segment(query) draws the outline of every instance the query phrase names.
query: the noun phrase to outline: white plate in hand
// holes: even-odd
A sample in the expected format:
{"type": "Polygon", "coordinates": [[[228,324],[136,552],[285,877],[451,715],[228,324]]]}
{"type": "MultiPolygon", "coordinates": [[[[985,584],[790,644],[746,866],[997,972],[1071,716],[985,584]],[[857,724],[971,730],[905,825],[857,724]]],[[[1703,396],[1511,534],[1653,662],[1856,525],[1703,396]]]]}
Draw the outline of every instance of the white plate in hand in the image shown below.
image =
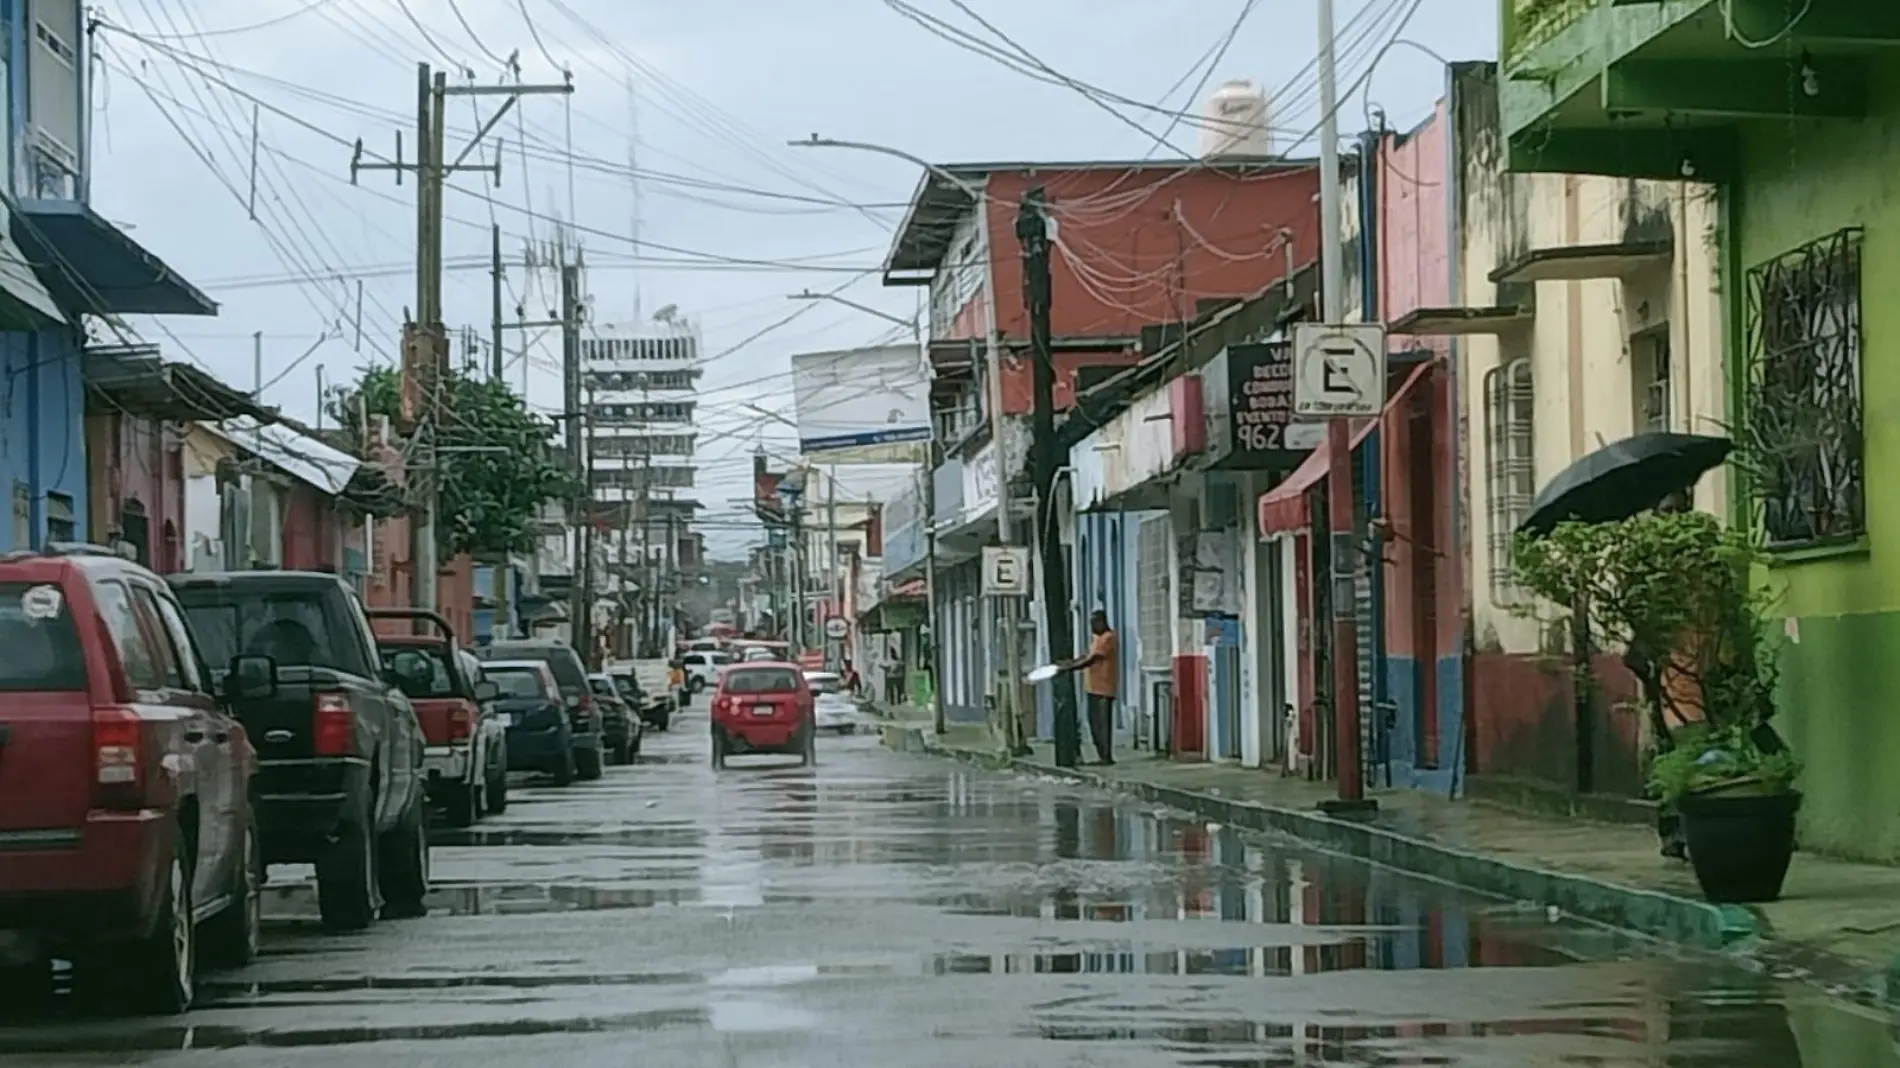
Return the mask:
{"type": "Polygon", "coordinates": [[[1059,675],[1063,670],[1060,665],[1050,664],[1033,668],[1025,677],[1026,681],[1033,684],[1048,681],[1059,675]]]}

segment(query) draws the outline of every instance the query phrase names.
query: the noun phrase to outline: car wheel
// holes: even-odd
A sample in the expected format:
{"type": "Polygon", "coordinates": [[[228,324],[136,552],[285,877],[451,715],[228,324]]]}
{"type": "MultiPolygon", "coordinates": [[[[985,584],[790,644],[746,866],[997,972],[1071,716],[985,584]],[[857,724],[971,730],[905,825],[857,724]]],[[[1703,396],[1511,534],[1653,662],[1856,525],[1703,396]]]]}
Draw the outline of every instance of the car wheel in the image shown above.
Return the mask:
{"type": "Polygon", "coordinates": [[[430,875],[430,855],[427,832],[427,807],[418,800],[409,807],[395,828],[380,837],[380,879],[382,892],[387,902],[383,910],[384,919],[416,918],[426,915],[430,875]]]}
{"type": "Polygon", "coordinates": [[[600,779],[603,775],[603,751],[597,744],[595,747],[579,749],[575,753],[576,777],[583,781],[592,781],[600,779]]]}
{"type": "Polygon", "coordinates": [[[462,830],[471,826],[479,819],[483,806],[482,792],[477,783],[463,783],[452,786],[446,791],[445,804],[448,826],[462,830]]]}
{"type": "Polygon", "coordinates": [[[358,811],[345,821],[342,832],[317,860],[316,867],[319,911],[324,926],[333,931],[353,931],[365,929],[374,922],[380,903],[377,883],[375,837],[371,828],[373,805],[366,799],[357,804],[358,811]]]}
{"type": "Polygon", "coordinates": [[[816,730],[808,727],[804,733],[803,750],[801,756],[801,763],[806,766],[816,766],[816,730]]]}
{"type": "Polygon", "coordinates": [[[487,814],[498,815],[506,811],[508,803],[508,787],[505,760],[490,771],[490,776],[486,790],[484,790],[487,814]]]}
{"type": "Polygon", "coordinates": [[[197,938],[192,916],[190,840],[174,830],[171,862],[162,874],[159,911],[150,933],[135,942],[99,948],[76,963],[76,978],[82,986],[98,992],[100,1001],[115,1010],[125,1007],[154,1014],[174,1015],[189,1009],[195,996],[197,938]]]}
{"type": "Polygon", "coordinates": [[[697,695],[704,690],[706,683],[702,678],[695,677],[690,680],[688,687],[689,693],[693,695],[697,695]]]}
{"type": "Polygon", "coordinates": [[[238,862],[232,874],[230,890],[231,904],[222,912],[208,921],[202,934],[202,947],[206,960],[222,967],[238,967],[251,963],[258,954],[261,942],[262,914],[262,890],[265,878],[255,822],[247,821],[238,862]]]}
{"type": "Polygon", "coordinates": [[[711,764],[716,770],[725,768],[727,754],[724,736],[716,729],[711,734],[711,764]]]}
{"type": "Polygon", "coordinates": [[[669,731],[672,712],[670,709],[663,709],[655,714],[653,724],[656,730],[664,732],[669,731]]]}
{"type": "Polygon", "coordinates": [[[558,787],[565,787],[571,785],[576,776],[576,761],[575,754],[569,749],[552,770],[553,784],[558,787]]]}

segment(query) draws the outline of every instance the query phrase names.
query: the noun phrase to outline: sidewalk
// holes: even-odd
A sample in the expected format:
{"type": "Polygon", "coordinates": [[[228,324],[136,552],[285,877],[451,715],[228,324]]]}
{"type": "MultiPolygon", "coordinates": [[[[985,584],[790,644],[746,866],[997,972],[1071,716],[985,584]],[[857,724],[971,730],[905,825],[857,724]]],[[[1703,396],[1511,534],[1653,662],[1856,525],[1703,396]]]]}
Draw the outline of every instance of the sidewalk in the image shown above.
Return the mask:
{"type": "MultiPolygon", "coordinates": [[[[1096,784],[1196,814],[1209,821],[1290,835],[1319,847],[1500,897],[1558,907],[1572,916],[1700,948],[1745,950],[1777,974],[1814,981],[1845,997],[1900,999],[1900,868],[1840,861],[1810,854],[1797,854],[1781,901],[1761,906],[1716,906],[1703,902],[1688,866],[1659,856],[1657,836],[1649,828],[1525,814],[1483,802],[1455,800],[1415,790],[1375,790],[1380,812],[1367,819],[1332,818],[1316,810],[1333,793],[1329,785],[1226,764],[1178,763],[1130,753],[1109,768],[1056,769],[1048,744],[1039,744],[1034,755],[1008,763],[1018,769],[1096,784]]],[[[955,728],[940,740],[925,718],[896,720],[884,726],[886,744],[899,750],[926,752],[1000,766],[1003,762],[986,728],[955,728]]]]}

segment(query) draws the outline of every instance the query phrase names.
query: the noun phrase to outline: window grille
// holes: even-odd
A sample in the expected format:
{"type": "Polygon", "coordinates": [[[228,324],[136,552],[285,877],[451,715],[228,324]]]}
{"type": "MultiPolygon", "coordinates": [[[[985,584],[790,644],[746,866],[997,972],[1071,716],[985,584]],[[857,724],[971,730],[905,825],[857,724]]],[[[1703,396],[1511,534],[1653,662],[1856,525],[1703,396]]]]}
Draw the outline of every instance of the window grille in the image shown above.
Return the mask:
{"type": "Polygon", "coordinates": [[[1534,390],[1530,360],[1520,357],[1487,373],[1485,380],[1486,483],[1488,488],[1489,535],[1488,544],[1490,588],[1494,604],[1504,606],[1521,603],[1525,595],[1515,580],[1512,553],[1514,532],[1528,512],[1536,492],[1534,454],[1534,390]]]}
{"type": "Polygon", "coordinates": [[[1745,297],[1749,372],[1742,409],[1742,442],[1757,516],[1769,547],[1780,549],[1851,542],[1866,533],[1861,334],[1861,229],[1849,227],[1749,270],[1745,297]]]}

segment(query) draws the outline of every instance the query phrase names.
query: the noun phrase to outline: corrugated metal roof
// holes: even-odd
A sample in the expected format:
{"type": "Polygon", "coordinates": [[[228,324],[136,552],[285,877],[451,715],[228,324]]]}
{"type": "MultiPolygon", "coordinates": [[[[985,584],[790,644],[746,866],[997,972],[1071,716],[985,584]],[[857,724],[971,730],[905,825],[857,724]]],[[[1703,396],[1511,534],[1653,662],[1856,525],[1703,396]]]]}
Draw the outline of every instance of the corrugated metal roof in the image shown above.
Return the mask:
{"type": "Polygon", "coordinates": [[[251,454],[332,497],[340,494],[364,463],[360,459],[280,424],[260,424],[251,418],[238,418],[216,423],[202,423],[203,428],[240,450],[251,454]]]}

